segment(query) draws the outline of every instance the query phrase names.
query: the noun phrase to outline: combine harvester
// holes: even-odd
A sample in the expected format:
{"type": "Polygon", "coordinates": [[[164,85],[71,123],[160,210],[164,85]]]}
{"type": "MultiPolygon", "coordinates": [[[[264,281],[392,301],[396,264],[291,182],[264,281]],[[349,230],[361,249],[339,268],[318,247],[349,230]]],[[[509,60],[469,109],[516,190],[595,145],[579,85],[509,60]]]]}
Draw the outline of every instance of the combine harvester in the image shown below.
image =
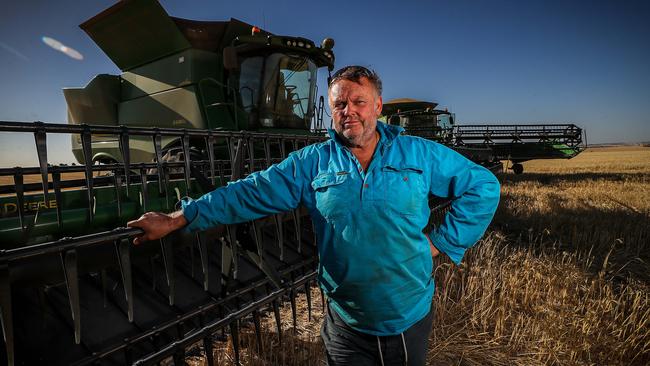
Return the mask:
{"type": "MultiPolygon", "coordinates": [[[[324,100],[317,97],[317,69],[334,67],[333,40],[325,39],[320,47],[305,38],[274,35],[240,21],[194,21],[170,17],[156,0],[122,0],[80,26],[122,71],[120,75],[98,75],[84,87],[63,90],[68,107],[68,124],[0,122],[1,139],[28,134],[34,136],[38,167],[0,167],[0,189],[0,307],[5,347],[0,347],[0,359],[11,365],[91,365],[154,364],[170,359],[181,365],[189,348],[202,347],[209,364],[213,364],[213,342],[231,334],[237,363],[239,352],[238,332],[243,323],[253,326],[261,346],[260,318],[262,313],[273,312],[281,339],[279,304],[291,302],[294,325],[296,321],[295,294],[304,291],[311,311],[310,287],[316,282],[318,256],[310,218],[301,209],[243,224],[221,227],[195,234],[177,234],[135,247],[130,242],[141,230],[124,228],[126,222],[149,210],[171,212],[182,196],[195,197],[281,160],[290,152],[325,139],[323,122],[324,100]],[[71,136],[73,153],[81,165],[53,165],[48,162],[48,144],[57,133],[71,136]]],[[[488,167],[494,160],[490,149],[457,147],[488,167]]],[[[432,225],[443,218],[450,201],[432,199],[432,225]]]]}
{"type": "Polygon", "coordinates": [[[238,358],[238,334],[241,323],[251,322],[260,338],[260,313],[266,310],[275,314],[280,338],[279,304],[290,300],[295,321],[295,295],[304,290],[311,310],[310,288],[315,282],[318,258],[310,220],[301,209],[248,223],[223,227],[196,234],[179,234],[135,247],[130,242],[141,230],[124,228],[126,222],[150,210],[171,212],[182,196],[194,197],[282,160],[290,152],[326,138],[312,129],[322,129],[323,97],[317,101],[316,77],[318,68],[334,69],[333,40],[325,39],[320,47],[306,38],[274,35],[234,19],[227,21],[194,21],[170,17],[156,0],[121,1],[80,26],[122,71],[120,75],[98,75],[84,88],[65,89],[64,93],[68,108],[69,124],[0,122],[3,140],[20,133],[33,135],[39,164],[35,167],[0,168],[0,178],[9,183],[0,187],[0,307],[5,347],[1,347],[0,361],[12,365],[49,364],[155,364],[170,358],[183,365],[186,351],[197,344],[204,349],[209,364],[213,364],[212,349],[214,340],[229,332],[238,358]],[[58,166],[48,163],[48,144],[53,134],[66,134],[72,137],[73,152],[81,165],[58,166]]]}
{"type": "Polygon", "coordinates": [[[512,162],[512,169],[515,174],[523,174],[523,167],[522,162],[538,159],[569,159],[574,157],[586,148],[583,142],[584,131],[574,124],[538,124],[534,125],[516,124],[455,125],[455,115],[445,110],[435,109],[438,103],[421,101],[405,98],[391,100],[385,103],[382,113],[387,123],[399,125],[405,128],[407,133],[440,142],[449,146],[466,155],[477,149],[486,149],[490,151],[495,161],[508,160],[512,162]]]}

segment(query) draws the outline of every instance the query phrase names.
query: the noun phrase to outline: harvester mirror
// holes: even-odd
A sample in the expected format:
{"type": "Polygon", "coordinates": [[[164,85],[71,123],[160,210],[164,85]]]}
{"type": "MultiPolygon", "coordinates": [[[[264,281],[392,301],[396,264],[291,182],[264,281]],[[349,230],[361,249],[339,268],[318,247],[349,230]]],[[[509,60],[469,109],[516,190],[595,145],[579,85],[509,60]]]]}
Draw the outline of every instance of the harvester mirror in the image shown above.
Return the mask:
{"type": "Polygon", "coordinates": [[[228,70],[235,70],[239,68],[237,54],[235,47],[229,46],[230,47],[225,47],[223,51],[223,64],[225,69],[228,70]]]}

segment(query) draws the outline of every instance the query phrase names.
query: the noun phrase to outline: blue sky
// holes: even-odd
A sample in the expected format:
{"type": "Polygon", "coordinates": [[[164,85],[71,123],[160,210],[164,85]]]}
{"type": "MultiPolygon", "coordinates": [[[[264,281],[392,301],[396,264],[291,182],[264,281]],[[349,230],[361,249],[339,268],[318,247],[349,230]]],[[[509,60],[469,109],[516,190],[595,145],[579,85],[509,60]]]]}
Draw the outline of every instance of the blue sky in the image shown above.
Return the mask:
{"type": "MultiPolygon", "coordinates": [[[[162,4],[170,15],[197,20],[223,20],[233,17],[262,27],[274,33],[303,36],[319,43],[325,36],[335,38],[336,65],[359,64],[373,67],[384,79],[384,100],[400,97],[433,100],[455,112],[459,123],[575,123],[587,129],[589,143],[650,141],[650,2],[639,0],[615,1],[392,1],[321,2],[267,1],[163,0],[162,4]]],[[[98,73],[119,74],[118,70],[78,25],[114,3],[110,1],[6,1],[0,20],[0,120],[66,122],[66,108],[60,88],[82,86],[98,73]],[[81,52],[85,60],[75,60],[46,46],[40,39],[47,35],[81,52]]],[[[1,135],[0,142],[0,165],[36,162],[29,150],[33,144],[31,136],[1,135]]],[[[70,161],[68,138],[52,139],[50,155],[55,162],[70,161]]],[[[325,90],[323,77],[319,90],[325,90]]]]}

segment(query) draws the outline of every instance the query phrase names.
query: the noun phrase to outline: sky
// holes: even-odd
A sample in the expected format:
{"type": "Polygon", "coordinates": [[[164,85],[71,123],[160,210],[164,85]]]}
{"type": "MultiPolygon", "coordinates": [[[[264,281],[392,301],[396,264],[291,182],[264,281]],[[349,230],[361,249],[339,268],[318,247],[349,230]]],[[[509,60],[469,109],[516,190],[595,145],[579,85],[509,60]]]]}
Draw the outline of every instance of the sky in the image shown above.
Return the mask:
{"type": "MultiPolygon", "coordinates": [[[[458,124],[515,123],[574,123],[586,130],[589,143],[650,141],[650,2],[643,0],[607,1],[534,0],[522,1],[453,0],[355,1],[316,1],[160,0],[169,15],[194,20],[226,20],[232,16],[276,34],[306,37],[318,43],[327,36],[335,39],[336,68],[353,63],[374,68],[384,80],[384,100],[404,97],[433,101],[455,113],[458,124]]],[[[112,5],[114,1],[29,0],[4,2],[0,21],[0,120],[67,123],[67,113],[61,88],[83,86],[98,73],[120,74],[119,70],[77,25],[112,5]],[[50,36],[83,55],[83,60],[74,59],[49,47],[41,40],[50,36]]],[[[36,163],[32,135],[0,134],[0,167],[36,163]]],[[[48,152],[51,163],[72,162],[68,135],[49,139],[48,152]]],[[[325,91],[325,69],[321,69],[319,90],[325,91]]]]}

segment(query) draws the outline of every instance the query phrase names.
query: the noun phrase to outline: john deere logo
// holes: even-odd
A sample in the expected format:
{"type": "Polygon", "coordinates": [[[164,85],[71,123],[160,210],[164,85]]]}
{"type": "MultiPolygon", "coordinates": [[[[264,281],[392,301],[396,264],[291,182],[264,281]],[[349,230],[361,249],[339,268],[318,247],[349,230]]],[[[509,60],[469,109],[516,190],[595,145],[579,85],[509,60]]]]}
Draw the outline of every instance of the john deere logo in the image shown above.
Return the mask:
{"type": "MultiPolygon", "coordinates": [[[[52,209],[57,207],[56,200],[50,200],[48,201],[39,201],[25,202],[23,205],[23,211],[26,213],[34,212],[42,210],[52,209]]],[[[18,205],[15,203],[4,203],[2,206],[2,210],[0,211],[3,217],[8,216],[16,216],[18,211],[18,205]]]]}

